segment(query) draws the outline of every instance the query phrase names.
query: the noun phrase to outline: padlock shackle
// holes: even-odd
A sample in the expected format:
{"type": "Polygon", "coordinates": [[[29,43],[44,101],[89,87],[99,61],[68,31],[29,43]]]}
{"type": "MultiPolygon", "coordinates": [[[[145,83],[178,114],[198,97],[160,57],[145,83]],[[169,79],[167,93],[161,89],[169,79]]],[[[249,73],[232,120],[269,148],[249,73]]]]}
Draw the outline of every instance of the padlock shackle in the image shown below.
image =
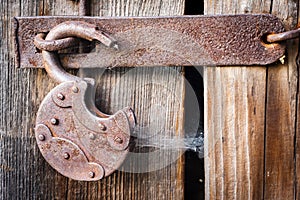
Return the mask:
{"type": "MultiPolygon", "coordinates": [[[[88,40],[90,41],[95,40],[99,41],[108,47],[118,48],[117,44],[115,39],[114,39],[94,25],[85,22],[79,21],[68,21],[60,24],[56,26],[52,29],[50,31],[47,35],[45,39],[47,41],[62,39],[70,37],[76,37],[88,40]]],[[[45,68],[50,77],[56,81],[56,82],[60,83],[68,81],[79,81],[83,79],[73,75],[66,72],[62,66],[57,52],[53,52],[42,50],[42,54],[44,61],[45,68]]]]}

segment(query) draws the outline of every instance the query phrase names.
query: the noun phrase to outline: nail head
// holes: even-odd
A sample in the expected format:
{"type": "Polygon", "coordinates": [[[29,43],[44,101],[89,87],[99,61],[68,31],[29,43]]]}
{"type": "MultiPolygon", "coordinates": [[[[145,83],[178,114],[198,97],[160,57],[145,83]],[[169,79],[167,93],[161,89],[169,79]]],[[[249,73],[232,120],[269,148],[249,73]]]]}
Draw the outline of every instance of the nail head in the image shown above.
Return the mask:
{"type": "Polygon", "coordinates": [[[73,85],[72,90],[74,93],[78,93],[79,91],[78,87],[74,86],[73,85]]]}
{"type": "Polygon", "coordinates": [[[115,142],[121,144],[123,143],[123,139],[121,137],[117,136],[114,138],[114,140],[115,142]]]}
{"type": "Polygon", "coordinates": [[[58,93],[57,95],[58,99],[63,100],[64,100],[65,97],[64,96],[62,93],[58,93]]]}
{"type": "Polygon", "coordinates": [[[105,125],[104,125],[101,123],[99,123],[99,126],[102,131],[105,131],[106,129],[105,125]]]}
{"type": "Polygon", "coordinates": [[[89,176],[90,178],[94,178],[95,177],[95,173],[91,171],[90,173],[89,171],[89,176]]]}
{"type": "Polygon", "coordinates": [[[65,159],[69,159],[70,158],[70,154],[66,152],[65,152],[63,156],[65,159]]]}
{"type": "Polygon", "coordinates": [[[41,133],[38,137],[38,138],[40,141],[44,141],[45,140],[45,136],[42,134],[41,133]]]}
{"type": "Polygon", "coordinates": [[[49,121],[51,121],[51,124],[56,125],[58,124],[58,120],[55,118],[53,118],[49,121]]]}

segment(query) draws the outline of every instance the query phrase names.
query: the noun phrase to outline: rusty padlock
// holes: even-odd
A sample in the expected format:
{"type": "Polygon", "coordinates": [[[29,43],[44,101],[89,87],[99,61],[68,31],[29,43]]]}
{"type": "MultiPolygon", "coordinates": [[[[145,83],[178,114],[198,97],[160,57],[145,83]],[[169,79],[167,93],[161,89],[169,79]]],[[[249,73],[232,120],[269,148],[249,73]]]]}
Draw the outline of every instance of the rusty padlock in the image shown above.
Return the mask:
{"type": "MultiPolygon", "coordinates": [[[[60,84],[51,91],[45,98],[40,106],[37,116],[35,132],[38,146],[43,156],[48,163],[61,174],[72,179],[88,181],[98,180],[109,175],[119,168],[128,153],[132,131],[135,124],[135,119],[133,111],[129,108],[125,108],[117,112],[113,115],[108,115],[101,112],[97,109],[94,103],[95,91],[95,84],[93,79],[81,78],[67,73],[61,66],[57,53],[43,50],[42,53],[46,70],[51,78],[52,78],[60,84]]],[[[69,37],[76,37],[91,40],[97,40],[109,47],[116,47],[116,42],[106,34],[93,25],[83,22],[76,22],[75,21],[62,23],[53,28],[47,35],[45,40],[57,40],[69,37]]]]}

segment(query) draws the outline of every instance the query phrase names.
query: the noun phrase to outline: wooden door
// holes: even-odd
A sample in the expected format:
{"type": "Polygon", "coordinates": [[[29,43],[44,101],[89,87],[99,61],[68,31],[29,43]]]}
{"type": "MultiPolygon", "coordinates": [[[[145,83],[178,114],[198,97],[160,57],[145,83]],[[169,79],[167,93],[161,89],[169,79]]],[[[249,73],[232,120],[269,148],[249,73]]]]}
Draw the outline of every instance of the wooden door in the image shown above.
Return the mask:
{"type": "MultiPolygon", "coordinates": [[[[284,64],[278,63],[269,66],[237,67],[204,67],[205,129],[205,191],[206,199],[299,199],[300,157],[299,149],[300,111],[299,94],[298,39],[287,43],[287,56],[284,64]]],[[[0,57],[0,96],[1,102],[0,125],[0,199],[184,199],[184,193],[194,191],[187,187],[185,176],[190,173],[183,157],[167,167],[153,172],[138,174],[119,171],[98,182],[79,182],[63,177],[49,166],[42,157],[37,147],[34,135],[34,127],[37,110],[44,96],[56,85],[42,69],[17,69],[15,65],[13,42],[14,34],[12,20],[14,16],[78,15],[78,2],[62,0],[39,0],[29,1],[5,0],[0,3],[1,18],[0,35],[1,40],[0,57]]],[[[140,122],[155,128],[168,130],[173,134],[182,134],[184,127],[185,78],[181,75],[195,72],[179,67],[162,67],[153,69],[148,68],[131,70],[125,69],[106,70],[97,78],[97,96],[96,103],[104,112],[111,113],[125,106],[132,106],[136,111],[140,122]],[[159,104],[163,96],[161,85],[167,85],[172,94],[164,106],[164,116],[156,113],[151,105],[159,104]],[[158,123],[149,119],[161,119],[165,123],[158,123]],[[137,91],[134,95],[127,91],[137,91]]],[[[99,1],[91,0],[91,16],[144,16],[183,15],[185,7],[193,0],[103,0],[99,1]]],[[[216,0],[214,1],[204,1],[204,14],[271,13],[282,19],[287,29],[295,27],[298,22],[299,1],[295,0],[248,1],[244,0],[216,0]]],[[[202,7],[196,3],[190,14],[200,14],[195,8],[202,7]]],[[[80,71],[82,75],[91,71],[80,71]]]]}
{"type": "MultiPolygon", "coordinates": [[[[14,37],[12,18],[16,16],[74,15],[78,15],[78,1],[54,0],[41,0],[25,1],[10,0],[12,1],[1,1],[0,7],[1,17],[1,27],[0,31],[1,37],[0,61],[1,65],[0,75],[1,79],[0,90],[1,105],[0,124],[0,199],[145,199],[183,199],[184,193],[184,179],[183,157],[167,167],[160,170],[140,174],[128,173],[119,171],[101,181],[93,182],[84,182],[74,181],[62,176],[49,166],[42,157],[37,147],[34,135],[34,127],[37,110],[45,95],[56,85],[47,75],[44,70],[30,69],[17,69],[14,63],[13,37],[14,37]]],[[[91,74],[102,74],[96,78],[97,84],[97,93],[96,104],[105,112],[111,114],[125,106],[131,106],[136,112],[139,121],[145,126],[169,131],[173,134],[183,134],[183,121],[184,80],[182,75],[183,71],[180,67],[160,67],[162,68],[125,69],[114,69],[99,73],[95,71],[91,74]],[[156,110],[152,105],[159,105],[167,91],[162,91],[162,86],[173,92],[168,95],[168,99],[163,106],[163,111],[156,110]]],[[[184,0],[147,1],[139,0],[135,1],[129,0],[103,0],[99,1],[91,0],[91,15],[98,16],[149,16],[182,15],[184,11],[184,0]]],[[[83,75],[91,71],[81,71],[83,75]]]]}

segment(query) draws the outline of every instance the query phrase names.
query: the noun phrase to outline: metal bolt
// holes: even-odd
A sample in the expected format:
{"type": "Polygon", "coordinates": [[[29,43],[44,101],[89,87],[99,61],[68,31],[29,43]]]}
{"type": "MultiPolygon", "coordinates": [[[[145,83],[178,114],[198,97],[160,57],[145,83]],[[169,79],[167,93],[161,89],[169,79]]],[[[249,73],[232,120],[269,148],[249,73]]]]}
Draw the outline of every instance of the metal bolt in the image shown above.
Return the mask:
{"type": "Polygon", "coordinates": [[[106,129],[105,125],[104,125],[101,123],[99,123],[99,128],[103,131],[107,130],[106,129]]]}
{"type": "Polygon", "coordinates": [[[79,91],[78,87],[74,86],[73,85],[72,90],[74,93],[78,93],[79,91]]]}
{"type": "Polygon", "coordinates": [[[52,125],[57,125],[58,123],[58,119],[54,118],[53,117],[50,121],[52,125]]]}
{"type": "Polygon", "coordinates": [[[70,154],[66,152],[63,154],[64,159],[69,159],[70,158],[70,154]]]}
{"type": "Polygon", "coordinates": [[[57,96],[58,99],[63,100],[65,99],[65,97],[62,93],[58,93],[57,96]]]}
{"type": "Polygon", "coordinates": [[[42,134],[41,133],[38,137],[38,138],[40,141],[44,141],[45,140],[45,136],[42,134]]]}
{"type": "Polygon", "coordinates": [[[89,136],[89,137],[91,140],[95,140],[96,138],[95,134],[91,133],[89,136]]]}
{"type": "Polygon", "coordinates": [[[90,178],[94,178],[95,177],[95,173],[91,171],[90,173],[89,171],[89,176],[90,178]]]}
{"type": "Polygon", "coordinates": [[[117,136],[114,138],[114,140],[115,142],[121,144],[123,143],[123,139],[121,137],[117,136]]]}

